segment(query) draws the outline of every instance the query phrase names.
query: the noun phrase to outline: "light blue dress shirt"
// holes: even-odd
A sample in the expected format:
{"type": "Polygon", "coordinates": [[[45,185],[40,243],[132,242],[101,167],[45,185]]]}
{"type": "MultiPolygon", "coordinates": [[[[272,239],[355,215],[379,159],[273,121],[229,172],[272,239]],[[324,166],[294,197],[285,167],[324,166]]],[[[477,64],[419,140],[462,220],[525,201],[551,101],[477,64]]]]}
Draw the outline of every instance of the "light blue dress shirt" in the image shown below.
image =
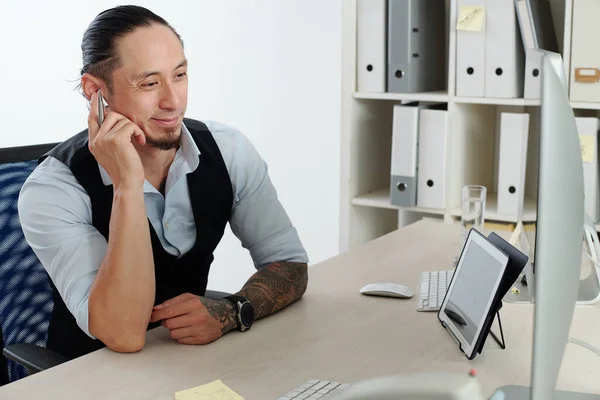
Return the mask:
{"type": "MultiPolygon", "coordinates": [[[[55,158],[48,157],[33,172],[22,187],[18,204],[20,221],[27,241],[49,274],[70,311],[75,317],[79,327],[91,337],[88,327],[88,298],[90,289],[107,250],[107,242],[92,224],[91,202],[87,193],[75,178],[67,166],[55,158]]],[[[212,133],[221,153],[230,177],[234,196],[234,202],[229,224],[234,235],[240,239],[242,246],[248,250],[257,269],[276,261],[308,262],[308,257],[296,231],[279,200],[268,174],[267,165],[250,142],[241,132],[226,125],[211,121],[203,121],[212,133]]],[[[179,257],[193,248],[196,237],[195,224],[185,176],[199,166],[199,150],[184,124],[180,144],[168,173],[164,196],[146,180],[143,188],[148,218],[166,252],[179,257]]],[[[112,181],[104,169],[99,167],[104,185],[111,185],[112,181]]]]}

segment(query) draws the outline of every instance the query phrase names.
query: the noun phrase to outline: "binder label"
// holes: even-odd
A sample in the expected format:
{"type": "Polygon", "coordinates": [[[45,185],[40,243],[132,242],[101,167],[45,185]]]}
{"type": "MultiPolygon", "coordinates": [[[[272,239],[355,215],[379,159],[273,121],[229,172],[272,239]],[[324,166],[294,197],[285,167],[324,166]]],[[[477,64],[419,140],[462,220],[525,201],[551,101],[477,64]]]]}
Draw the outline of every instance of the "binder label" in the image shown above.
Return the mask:
{"type": "Polygon", "coordinates": [[[461,6],[459,14],[457,20],[457,25],[456,29],[466,31],[481,32],[483,25],[485,13],[484,7],[478,6],[461,6]]]}

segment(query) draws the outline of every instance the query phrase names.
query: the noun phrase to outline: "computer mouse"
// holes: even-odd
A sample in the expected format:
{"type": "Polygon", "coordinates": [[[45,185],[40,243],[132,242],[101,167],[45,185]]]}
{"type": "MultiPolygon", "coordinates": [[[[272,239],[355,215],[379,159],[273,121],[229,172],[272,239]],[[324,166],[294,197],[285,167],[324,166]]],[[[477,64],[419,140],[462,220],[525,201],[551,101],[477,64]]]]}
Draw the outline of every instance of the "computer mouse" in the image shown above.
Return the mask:
{"type": "Polygon", "coordinates": [[[413,291],[408,287],[398,284],[386,282],[375,283],[369,284],[360,289],[360,293],[366,295],[387,297],[404,298],[409,298],[413,296],[413,291]]]}

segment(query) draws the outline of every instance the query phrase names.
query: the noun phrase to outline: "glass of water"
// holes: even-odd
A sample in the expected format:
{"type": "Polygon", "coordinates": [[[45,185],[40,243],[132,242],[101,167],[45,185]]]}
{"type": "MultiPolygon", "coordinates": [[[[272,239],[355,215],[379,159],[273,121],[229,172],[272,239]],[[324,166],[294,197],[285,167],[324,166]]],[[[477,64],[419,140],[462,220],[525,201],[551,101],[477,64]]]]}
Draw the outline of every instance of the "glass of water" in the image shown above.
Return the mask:
{"type": "Polygon", "coordinates": [[[485,215],[484,217],[486,203],[487,189],[485,186],[475,185],[468,185],[463,187],[462,192],[461,232],[464,243],[470,229],[474,228],[483,234],[484,223],[485,215]]]}
{"type": "MultiPolygon", "coordinates": [[[[467,185],[462,188],[461,224],[462,245],[466,240],[470,228],[474,228],[483,233],[485,217],[485,212],[487,189],[485,186],[477,185],[467,185]]],[[[455,266],[458,262],[458,255],[452,259],[455,266]]]]}

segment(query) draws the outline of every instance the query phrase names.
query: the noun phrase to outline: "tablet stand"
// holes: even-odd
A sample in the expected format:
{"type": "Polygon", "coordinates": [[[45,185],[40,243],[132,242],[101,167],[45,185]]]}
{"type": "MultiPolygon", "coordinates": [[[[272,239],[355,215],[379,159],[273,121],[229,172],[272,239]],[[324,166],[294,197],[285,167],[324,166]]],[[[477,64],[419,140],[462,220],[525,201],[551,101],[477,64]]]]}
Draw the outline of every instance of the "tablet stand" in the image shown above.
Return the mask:
{"type": "MultiPolygon", "coordinates": [[[[497,342],[501,349],[505,349],[506,348],[501,321],[499,311],[500,307],[501,308],[500,306],[496,312],[500,333],[501,339],[501,341],[492,330],[491,327],[491,323],[488,330],[488,334],[491,334],[495,341],[497,342]]],[[[478,353],[482,354],[481,353],[483,349],[485,342],[485,340],[483,340],[481,345],[478,350],[478,353]]]]}
{"type": "MultiPolygon", "coordinates": [[[[497,318],[499,327],[500,334],[500,338],[493,332],[491,328],[493,324],[494,318],[489,318],[484,326],[480,336],[484,339],[480,343],[477,349],[476,353],[481,354],[485,344],[488,335],[491,335],[501,349],[505,349],[506,345],[505,341],[499,312],[502,306],[502,301],[500,301],[495,313],[494,313],[497,318]]],[[[464,352],[462,346],[459,341],[454,334],[451,329],[448,329],[448,327],[444,321],[441,321],[442,326],[447,329],[447,330],[459,345],[460,350],[464,352]]],[[[466,356],[470,359],[474,359],[475,351],[472,357],[466,356]]]]}

